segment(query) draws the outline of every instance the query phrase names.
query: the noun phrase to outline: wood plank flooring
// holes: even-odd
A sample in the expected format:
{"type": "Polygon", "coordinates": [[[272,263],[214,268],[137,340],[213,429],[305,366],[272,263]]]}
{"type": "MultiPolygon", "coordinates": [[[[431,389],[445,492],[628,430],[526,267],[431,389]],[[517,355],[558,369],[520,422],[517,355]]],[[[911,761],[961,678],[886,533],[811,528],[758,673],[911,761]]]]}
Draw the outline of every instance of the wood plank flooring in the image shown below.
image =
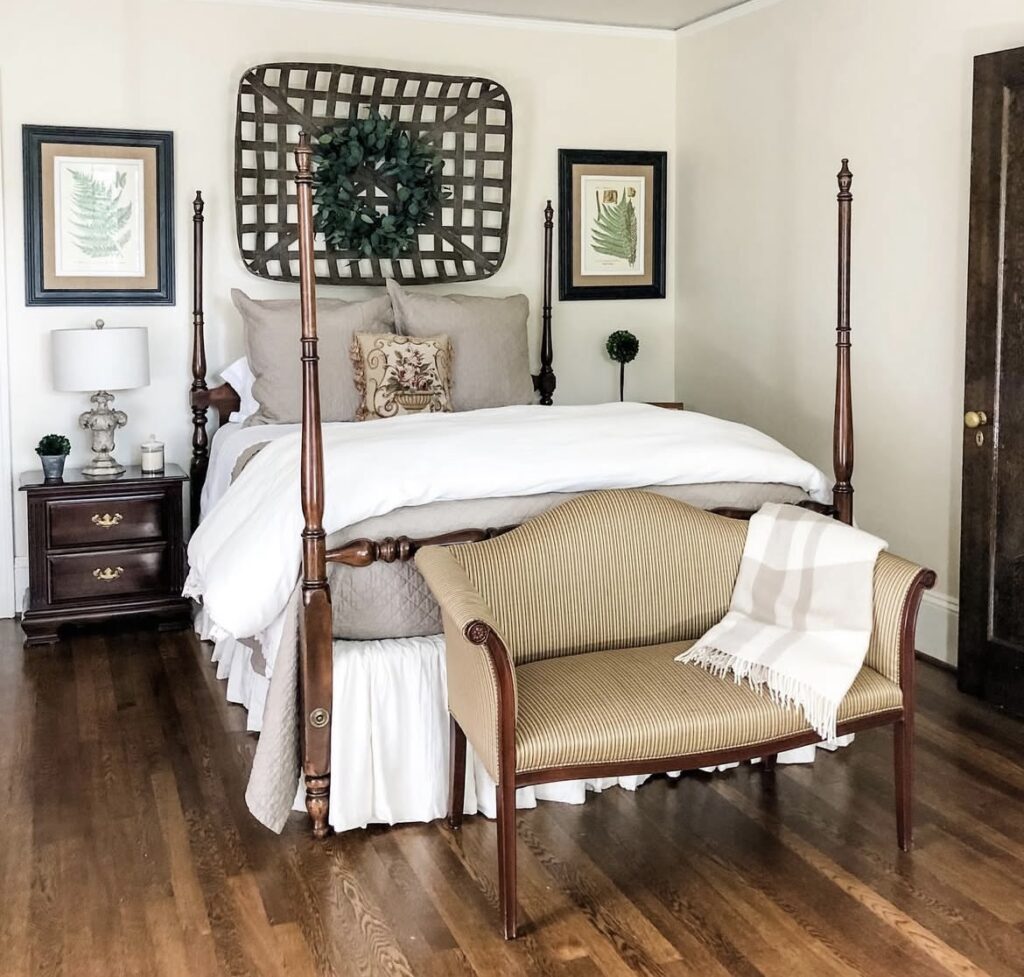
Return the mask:
{"type": "Polygon", "coordinates": [[[460,836],[437,824],[351,832],[316,844],[298,814],[278,838],[250,818],[242,797],[253,744],[239,707],[229,706],[201,647],[190,634],[94,633],[24,653],[16,624],[0,620],[0,976],[177,975],[401,975],[419,977],[627,977],[849,977],[1020,976],[1024,966],[1024,725],[956,693],[954,677],[923,664],[919,676],[917,851],[905,856],[895,848],[889,731],[861,733],[853,747],[806,767],[780,767],[772,779],[747,766],[724,775],[660,779],[633,793],[612,789],[578,807],[548,803],[519,815],[521,939],[509,945],[498,936],[494,823],[469,817],[460,836]]]}

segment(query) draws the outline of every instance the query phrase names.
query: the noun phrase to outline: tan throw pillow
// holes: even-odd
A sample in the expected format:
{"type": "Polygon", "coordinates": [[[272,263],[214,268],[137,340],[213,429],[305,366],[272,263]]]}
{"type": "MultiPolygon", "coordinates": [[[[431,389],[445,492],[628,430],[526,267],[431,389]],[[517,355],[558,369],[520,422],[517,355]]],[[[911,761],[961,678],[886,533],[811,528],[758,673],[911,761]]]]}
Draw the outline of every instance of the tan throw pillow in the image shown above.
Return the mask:
{"type": "Polygon", "coordinates": [[[359,332],[354,335],[351,352],[356,389],[361,397],[356,420],[391,417],[403,414],[451,411],[451,346],[448,337],[443,335],[419,338],[359,332]]]}
{"type": "Polygon", "coordinates": [[[397,331],[403,335],[420,337],[444,334],[450,338],[453,352],[452,398],[454,411],[535,403],[529,359],[527,324],[529,304],[525,295],[516,295],[506,298],[493,298],[456,294],[442,296],[409,291],[390,278],[387,285],[394,309],[397,331]]]}
{"type": "MultiPolygon", "coordinates": [[[[260,408],[245,424],[296,423],[301,420],[301,400],[302,386],[299,301],[295,300],[254,300],[238,289],[233,289],[230,297],[243,318],[247,360],[254,377],[252,393],[260,408]]],[[[322,421],[353,421],[360,402],[355,389],[349,351],[354,334],[359,331],[380,333],[393,332],[394,318],[389,298],[385,295],[367,301],[351,302],[334,299],[317,300],[318,346],[322,421]]]]}

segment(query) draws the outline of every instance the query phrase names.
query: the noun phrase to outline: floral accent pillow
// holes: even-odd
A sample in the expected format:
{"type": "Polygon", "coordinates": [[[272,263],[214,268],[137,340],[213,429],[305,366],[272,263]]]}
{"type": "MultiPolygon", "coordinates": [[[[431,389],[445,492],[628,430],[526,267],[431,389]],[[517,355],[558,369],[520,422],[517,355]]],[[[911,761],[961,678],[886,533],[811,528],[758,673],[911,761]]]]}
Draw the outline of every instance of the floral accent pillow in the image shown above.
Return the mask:
{"type": "Polygon", "coordinates": [[[410,337],[386,333],[354,333],[351,349],[356,388],[362,399],[355,416],[356,420],[391,417],[410,413],[451,412],[451,344],[448,336],[410,337]]]}

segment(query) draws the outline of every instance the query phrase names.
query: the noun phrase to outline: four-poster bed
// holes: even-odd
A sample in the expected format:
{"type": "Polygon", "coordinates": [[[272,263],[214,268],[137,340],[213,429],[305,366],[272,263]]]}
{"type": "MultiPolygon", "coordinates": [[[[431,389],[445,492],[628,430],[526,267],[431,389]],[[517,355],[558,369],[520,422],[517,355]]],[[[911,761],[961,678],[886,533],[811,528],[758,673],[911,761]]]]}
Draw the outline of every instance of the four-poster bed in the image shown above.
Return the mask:
{"type": "MultiPolygon", "coordinates": [[[[320,384],[313,248],[311,145],[303,133],[296,154],[302,374],[301,441],[298,457],[302,514],[298,670],[298,689],[302,771],[305,785],[305,804],[317,838],[328,833],[331,778],[331,730],[334,705],[334,639],[338,637],[332,615],[330,567],[367,568],[386,564],[407,565],[419,548],[429,544],[467,542],[488,538],[511,529],[508,518],[492,524],[503,528],[465,528],[448,526],[443,532],[350,537],[334,541],[328,537],[341,527],[325,528],[325,436],[320,411],[320,384]]],[[[803,496],[798,503],[825,511],[848,523],[852,522],[853,435],[849,328],[851,175],[845,158],[839,176],[838,316],[833,458],[835,477],[830,506],[803,496]]],[[[198,522],[201,494],[211,455],[206,427],[208,410],[214,409],[223,424],[239,406],[239,395],[229,384],[207,387],[202,282],[203,240],[203,200],[198,192],[194,204],[194,284],[192,381],[190,395],[193,428],[192,487],[192,525],[198,522]]],[[[541,318],[540,371],[533,380],[541,405],[551,405],[554,388],[551,293],[553,212],[549,202],[544,211],[544,298],[541,318]]],[[[751,513],[748,505],[697,503],[731,516],[744,517],[751,513]]]]}

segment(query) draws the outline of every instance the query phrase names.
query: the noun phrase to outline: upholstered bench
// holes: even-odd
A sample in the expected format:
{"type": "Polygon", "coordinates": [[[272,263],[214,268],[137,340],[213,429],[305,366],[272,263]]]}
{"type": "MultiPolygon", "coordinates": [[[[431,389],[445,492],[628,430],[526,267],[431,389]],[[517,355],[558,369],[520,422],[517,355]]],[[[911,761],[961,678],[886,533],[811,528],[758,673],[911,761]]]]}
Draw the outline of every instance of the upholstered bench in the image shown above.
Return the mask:
{"type": "MultiPolygon", "coordinates": [[[[500,900],[506,938],[516,936],[515,788],[559,780],[695,768],[774,754],[820,740],[797,709],[783,708],[751,688],[673,659],[727,612],[748,524],[647,492],[615,490],[575,498],[497,538],[483,542],[421,549],[415,560],[442,608],[446,639],[449,707],[452,718],[452,786],[449,818],[454,828],[461,824],[467,737],[497,785],[500,900]]],[[[898,841],[905,850],[911,845],[911,728],[913,713],[914,628],[921,594],[935,582],[933,573],[898,557],[882,552],[874,572],[874,624],[866,662],[839,709],[838,735],[881,724],[894,724],[898,841]]]]}

